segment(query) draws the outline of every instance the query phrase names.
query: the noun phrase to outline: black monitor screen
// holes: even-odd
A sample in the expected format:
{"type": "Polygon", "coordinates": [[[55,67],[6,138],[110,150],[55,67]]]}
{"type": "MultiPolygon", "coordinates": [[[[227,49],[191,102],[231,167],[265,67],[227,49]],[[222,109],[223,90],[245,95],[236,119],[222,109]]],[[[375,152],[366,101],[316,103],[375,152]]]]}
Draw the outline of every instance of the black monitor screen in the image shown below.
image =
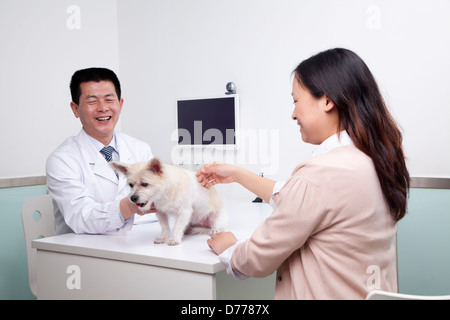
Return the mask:
{"type": "Polygon", "coordinates": [[[178,131],[178,145],[236,145],[236,140],[235,136],[236,128],[236,96],[231,96],[227,97],[189,100],[178,100],[177,105],[178,131]]]}

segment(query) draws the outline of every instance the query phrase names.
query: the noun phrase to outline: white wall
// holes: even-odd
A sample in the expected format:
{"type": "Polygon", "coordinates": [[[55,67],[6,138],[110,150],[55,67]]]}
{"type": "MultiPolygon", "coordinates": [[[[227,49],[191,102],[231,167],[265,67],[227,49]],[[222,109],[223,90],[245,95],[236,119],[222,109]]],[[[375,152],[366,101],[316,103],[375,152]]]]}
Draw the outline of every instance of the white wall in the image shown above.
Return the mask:
{"type": "Polygon", "coordinates": [[[450,2],[446,0],[285,0],[281,1],[259,0],[95,0],[1,0],[0,6],[0,93],[2,98],[0,124],[0,178],[19,176],[43,175],[46,156],[67,136],[76,134],[81,126],[69,109],[69,79],[76,69],[96,65],[109,67],[118,72],[123,86],[124,105],[121,127],[124,131],[150,143],[154,153],[166,161],[171,161],[175,143],[170,138],[175,126],[175,106],[177,98],[205,96],[224,94],[226,82],[235,81],[241,101],[241,127],[249,133],[257,133],[256,144],[248,144],[228,159],[257,172],[262,170],[275,179],[288,176],[296,164],[309,157],[313,147],[302,143],[296,124],[292,121],[291,72],[301,60],[330,47],[341,46],[354,50],[366,61],[377,79],[397,120],[403,128],[409,168],[413,176],[450,176],[450,105],[450,79],[447,75],[449,70],[450,42],[447,32],[450,28],[450,2]],[[80,7],[80,29],[68,29],[67,24],[72,14],[66,11],[71,4],[80,7]],[[34,153],[31,161],[28,151],[34,153]]]}
{"type": "Polygon", "coordinates": [[[152,143],[154,153],[170,162],[175,143],[169,138],[175,127],[175,104],[177,98],[205,96],[224,93],[226,82],[236,82],[241,101],[241,128],[259,133],[256,151],[245,147],[233,159],[246,159],[242,165],[256,171],[270,171],[276,179],[286,177],[297,164],[310,156],[312,147],[302,143],[296,124],[290,118],[292,110],[291,87],[291,72],[301,60],[330,47],[341,46],[354,50],[365,60],[376,77],[390,107],[404,132],[404,143],[411,174],[415,176],[450,176],[450,128],[450,79],[445,75],[449,72],[450,39],[446,34],[450,27],[450,1],[401,0],[391,1],[333,0],[309,1],[287,0],[280,1],[240,0],[217,1],[203,0],[176,1],[158,0],[119,0],[119,38],[122,79],[128,95],[128,113],[123,118],[124,130],[152,143]],[[273,149],[265,152],[264,143],[273,149]],[[270,137],[274,137],[278,144],[271,143],[270,137]]]}
{"type": "Polygon", "coordinates": [[[49,154],[68,136],[77,134],[81,127],[80,121],[74,117],[70,109],[70,96],[69,85],[71,76],[75,70],[93,66],[105,66],[119,72],[117,20],[117,4],[115,0],[98,0],[94,1],[84,0],[71,1],[65,0],[0,0],[0,7],[0,156],[0,178],[45,175],[45,161],[49,154]]]}

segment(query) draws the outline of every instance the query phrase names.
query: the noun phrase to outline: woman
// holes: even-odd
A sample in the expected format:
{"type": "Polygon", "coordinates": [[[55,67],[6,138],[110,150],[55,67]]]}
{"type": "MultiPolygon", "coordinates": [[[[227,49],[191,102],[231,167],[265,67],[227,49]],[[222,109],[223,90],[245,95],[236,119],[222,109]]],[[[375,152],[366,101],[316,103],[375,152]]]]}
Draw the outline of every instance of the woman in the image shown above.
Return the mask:
{"type": "Polygon", "coordinates": [[[238,278],[267,276],[277,270],[275,299],[363,299],[372,288],[397,292],[396,255],[395,241],[396,223],[405,215],[409,178],[402,149],[402,136],[386,107],[377,85],[369,69],[357,55],[349,50],[337,48],[322,52],[302,62],[294,71],[293,96],[295,106],[292,117],[300,127],[303,142],[320,145],[314,157],[298,166],[278,193],[278,184],[238,167],[222,164],[205,165],[197,173],[199,181],[206,187],[219,183],[238,182],[268,202],[275,203],[273,214],[262,223],[248,240],[239,243],[230,231],[212,236],[207,242],[227,267],[228,272],[238,278]]]}

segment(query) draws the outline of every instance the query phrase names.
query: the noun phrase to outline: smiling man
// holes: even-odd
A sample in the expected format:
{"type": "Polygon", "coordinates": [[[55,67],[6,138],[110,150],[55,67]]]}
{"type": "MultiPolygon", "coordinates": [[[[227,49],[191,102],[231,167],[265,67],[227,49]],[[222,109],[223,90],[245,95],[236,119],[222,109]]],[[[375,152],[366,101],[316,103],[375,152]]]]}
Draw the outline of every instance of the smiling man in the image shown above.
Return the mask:
{"type": "MultiPolygon", "coordinates": [[[[76,71],[72,77],[70,87],[72,98],[70,106],[75,117],[80,119],[82,128],[78,135],[66,139],[48,158],[46,167],[47,181],[47,186],[54,203],[55,225],[55,233],[60,234],[72,232],[98,234],[129,229],[132,225],[135,213],[142,214],[134,204],[127,197],[129,189],[124,177],[118,177],[107,162],[112,160],[130,163],[150,160],[152,156],[150,145],[115,130],[123,105],[120,83],[115,73],[109,69],[101,68],[89,68],[76,71]]],[[[155,212],[154,208],[145,213],[155,212]]]]}

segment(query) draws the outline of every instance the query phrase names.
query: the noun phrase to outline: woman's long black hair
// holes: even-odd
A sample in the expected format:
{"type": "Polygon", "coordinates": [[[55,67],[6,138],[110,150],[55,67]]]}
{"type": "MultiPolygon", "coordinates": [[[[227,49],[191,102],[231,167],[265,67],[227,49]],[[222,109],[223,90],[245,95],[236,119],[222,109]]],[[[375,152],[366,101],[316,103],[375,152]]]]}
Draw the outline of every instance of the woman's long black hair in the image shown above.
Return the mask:
{"type": "Polygon", "coordinates": [[[325,95],[332,100],[337,108],[341,122],[357,148],[369,156],[373,161],[381,186],[384,195],[391,210],[392,217],[396,221],[400,220],[406,213],[408,191],[410,186],[410,177],[406,166],[404,154],[402,147],[402,135],[386,106],[373,75],[362,59],[352,51],[340,48],[336,48],[319,53],[302,62],[294,71],[297,80],[310,91],[313,96],[319,98],[325,95]]]}

